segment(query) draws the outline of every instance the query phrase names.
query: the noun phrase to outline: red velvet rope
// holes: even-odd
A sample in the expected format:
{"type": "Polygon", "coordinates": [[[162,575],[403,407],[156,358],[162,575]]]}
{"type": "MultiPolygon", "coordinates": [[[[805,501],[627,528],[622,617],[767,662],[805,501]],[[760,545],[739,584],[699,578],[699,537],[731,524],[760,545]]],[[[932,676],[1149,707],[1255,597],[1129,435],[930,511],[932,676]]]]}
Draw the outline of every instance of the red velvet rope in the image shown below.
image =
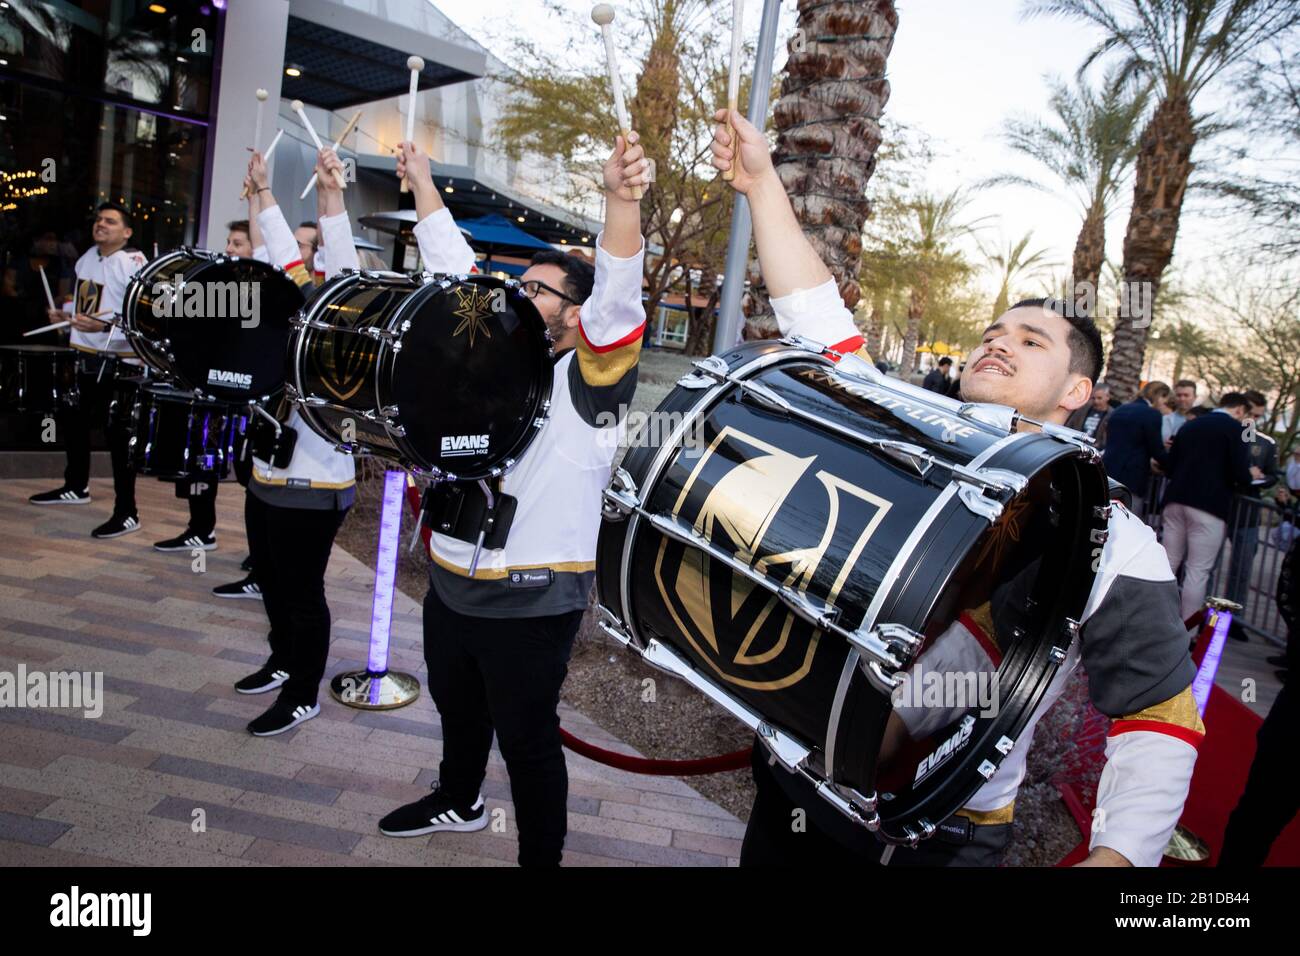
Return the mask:
{"type": "MultiPolygon", "coordinates": [[[[751,748],[707,758],[683,760],[665,760],[644,758],[622,754],[604,749],[576,737],[561,728],[562,743],[571,750],[596,762],[619,769],[645,775],[683,776],[704,775],[742,769],[750,764],[751,748]]],[[[419,518],[421,499],[420,492],[408,478],[407,499],[414,514],[419,518]]],[[[426,527],[421,529],[421,537],[428,550],[431,531],[426,527]]]]}

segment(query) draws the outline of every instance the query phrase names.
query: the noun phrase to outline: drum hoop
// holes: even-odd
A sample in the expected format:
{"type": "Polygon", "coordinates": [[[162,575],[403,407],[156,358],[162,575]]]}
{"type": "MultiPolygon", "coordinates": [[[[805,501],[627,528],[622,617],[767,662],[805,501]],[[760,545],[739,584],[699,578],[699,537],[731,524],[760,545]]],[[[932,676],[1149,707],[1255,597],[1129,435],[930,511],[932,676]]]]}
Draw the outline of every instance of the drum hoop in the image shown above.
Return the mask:
{"type": "MultiPolygon", "coordinates": [[[[940,516],[945,513],[957,493],[959,482],[951,478],[948,484],[935,499],[909,535],[882,578],[881,583],[868,607],[858,630],[865,631],[875,626],[880,611],[889,595],[893,592],[903,568],[940,516]]],[[[840,786],[835,781],[834,756],[837,734],[842,718],[842,709],[861,657],[856,648],[849,648],[828,719],[826,735],[825,762],[827,780],[833,786],[840,786]]],[[[977,468],[1018,440],[1031,438],[1030,432],[1013,432],[992,443],[971,460],[967,468],[977,468]]]]}

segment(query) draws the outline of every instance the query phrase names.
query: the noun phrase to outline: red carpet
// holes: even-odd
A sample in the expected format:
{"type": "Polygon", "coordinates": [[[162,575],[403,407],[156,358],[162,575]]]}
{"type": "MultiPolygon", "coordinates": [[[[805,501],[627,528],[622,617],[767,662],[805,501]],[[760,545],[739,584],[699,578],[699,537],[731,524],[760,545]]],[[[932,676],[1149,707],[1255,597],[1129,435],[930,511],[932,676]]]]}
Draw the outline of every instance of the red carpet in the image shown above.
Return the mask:
{"type": "MultiPolygon", "coordinates": [[[[1236,698],[1214,685],[1203,717],[1207,732],[1200,749],[1181,823],[1206,843],[1211,851],[1211,860],[1200,864],[1177,864],[1166,861],[1163,865],[1212,866],[1217,860],[1227,822],[1243,790],[1255,752],[1256,734],[1262,720],[1236,698]]],[[[1067,805],[1080,828],[1083,839],[1057,866],[1069,866],[1087,856],[1087,836],[1097,780],[1094,775],[1090,781],[1080,786],[1078,779],[1057,784],[1067,805]]],[[[1266,866],[1300,866],[1300,818],[1296,818],[1282,833],[1272,847],[1266,866]]],[[[1202,633],[1192,657],[1198,666],[1206,643],[1206,635],[1202,633]]],[[[1089,770],[1100,775],[1100,763],[1089,759],[1089,770]]],[[[1083,732],[1091,738],[1096,729],[1091,720],[1083,732]]]]}

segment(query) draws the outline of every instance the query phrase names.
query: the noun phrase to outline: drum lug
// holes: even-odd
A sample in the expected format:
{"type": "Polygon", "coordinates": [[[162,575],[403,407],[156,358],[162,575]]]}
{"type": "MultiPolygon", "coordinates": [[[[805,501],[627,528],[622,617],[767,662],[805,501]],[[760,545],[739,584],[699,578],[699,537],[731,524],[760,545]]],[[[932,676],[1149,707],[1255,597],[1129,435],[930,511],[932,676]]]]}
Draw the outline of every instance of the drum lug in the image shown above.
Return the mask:
{"type": "Polygon", "coordinates": [[[599,615],[598,627],[624,647],[635,650],[639,649],[637,643],[624,625],[623,621],[612,611],[602,605],[597,604],[596,609],[599,615]]]}
{"type": "Polygon", "coordinates": [[[611,521],[622,520],[639,509],[641,504],[636,483],[625,469],[618,467],[614,471],[609,485],[602,494],[602,514],[605,519],[611,521]]]}
{"type": "Polygon", "coordinates": [[[788,772],[799,772],[807,761],[808,750],[788,736],[782,733],[765,720],[761,720],[756,727],[756,735],[768,750],[788,772]]]}
{"type": "Polygon", "coordinates": [[[994,403],[976,403],[968,402],[962,404],[958,411],[958,415],[992,427],[1008,435],[1014,430],[1019,418],[1018,414],[1013,407],[994,403]]]}
{"type": "Polygon", "coordinates": [[[837,357],[842,354],[829,349],[821,343],[803,336],[792,335],[780,338],[780,343],[798,348],[817,354],[824,354],[837,357]]]}
{"type": "Polygon", "coordinates": [[[767,385],[758,382],[742,380],[738,382],[743,394],[753,397],[761,404],[780,412],[788,414],[792,411],[792,406],[767,385]]]}
{"type": "Polygon", "coordinates": [[[1111,504],[1108,503],[1100,506],[1094,506],[1092,510],[1093,517],[1099,520],[1109,523],[1113,513],[1113,509],[1111,504]]]}
{"type": "Polygon", "coordinates": [[[903,625],[892,623],[881,623],[864,632],[859,630],[848,635],[848,641],[861,655],[865,674],[874,686],[886,693],[892,693],[903,681],[897,672],[906,669],[916,657],[924,643],[924,636],[903,625]]]}
{"type": "Polygon", "coordinates": [[[729,375],[729,368],[724,360],[717,356],[710,356],[693,362],[696,371],[687,374],[677,381],[677,385],[689,389],[702,389],[727,380],[729,375]]]}
{"type": "Polygon", "coordinates": [[[985,518],[992,524],[999,518],[1003,510],[1002,503],[985,496],[983,488],[961,480],[959,484],[958,496],[962,503],[975,514],[985,518]]]}

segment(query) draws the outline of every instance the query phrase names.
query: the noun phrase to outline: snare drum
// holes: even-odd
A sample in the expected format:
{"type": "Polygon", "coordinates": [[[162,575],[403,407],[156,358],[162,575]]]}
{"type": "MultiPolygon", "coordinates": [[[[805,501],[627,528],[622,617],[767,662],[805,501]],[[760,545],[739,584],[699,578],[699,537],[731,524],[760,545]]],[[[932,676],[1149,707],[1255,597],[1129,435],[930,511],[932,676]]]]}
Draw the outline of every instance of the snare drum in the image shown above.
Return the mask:
{"type": "Polygon", "coordinates": [[[553,358],[544,321],[516,282],[487,276],[450,277],[350,271],[323,285],[300,316],[290,346],[290,395],[307,425],[342,450],[384,458],[435,477],[472,480],[499,475],[510,469],[545,423],[550,403],[553,358]]]}
{"type": "Polygon", "coordinates": [[[132,464],[137,473],[169,479],[179,479],[209,476],[221,479],[228,477],[234,457],[235,442],[247,418],[247,408],[202,399],[193,393],[143,379],[136,379],[124,384],[135,390],[128,424],[132,433],[128,446],[132,464]]]}
{"type": "Polygon", "coordinates": [[[76,403],[77,350],[65,347],[37,344],[0,346],[0,409],[26,413],[51,413],[76,403]]]}
{"type": "Polygon", "coordinates": [[[267,401],[283,387],[285,346],[290,332],[290,318],[303,305],[304,294],[280,267],[258,261],[184,247],[150,261],[133,277],[124,294],[122,324],[137,354],[154,370],[202,396],[228,402],[267,401]]]}
{"type": "Polygon", "coordinates": [[[698,363],[659,407],[673,427],[646,431],[653,440],[630,439],[631,448],[606,492],[597,559],[598,601],[603,630],[656,665],[683,678],[748,725],[787,768],[801,774],[841,813],[892,843],[916,843],[971,798],[1011,750],[1068,651],[1093,581],[1093,559],[1109,518],[1106,480],[1095,450],[1076,432],[1054,425],[1041,432],[1014,431],[1013,411],[1002,406],[968,405],[885,377],[853,355],[836,364],[818,346],[800,341],[751,343],[698,363]],[[932,672],[973,683],[970,699],[929,698],[932,672]],[[987,688],[997,701],[990,714],[977,690],[987,688]]]}

